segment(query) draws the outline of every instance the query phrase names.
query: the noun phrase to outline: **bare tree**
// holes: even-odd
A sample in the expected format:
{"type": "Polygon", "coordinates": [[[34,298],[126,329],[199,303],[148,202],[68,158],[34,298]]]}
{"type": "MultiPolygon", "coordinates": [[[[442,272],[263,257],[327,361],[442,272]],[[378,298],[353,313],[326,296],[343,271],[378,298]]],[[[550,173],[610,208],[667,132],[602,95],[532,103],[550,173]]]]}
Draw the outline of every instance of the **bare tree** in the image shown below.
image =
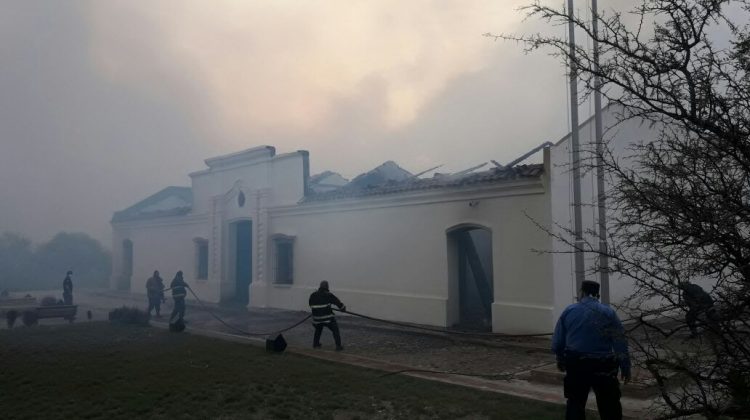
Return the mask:
{"type": "MultiPolygon", "coordinates": [[[[612,186],[607,196],[611,218],[608,226],[610,271],[635,283],[633,293],[620,307],[634,319],[631,339],[637,350],[640,366],[648,370],[658,383],[665,403],[663,419],[699,414],[712,418],[723,416],[747,416],[750,412],[750,81],[750,34],[748,30],[750,0],[645,0],[626,15],[609,10],[597,17],[599,32],[594,34],[589,16],[572,17],[576,29],[597,40],[601,48],[599,66],[585,45],[577,45],[574,61],[587,96],[597,88],[610,103],[621,105],[620,120],[639,118],[653,125],[656,136],[631,144],[632,158],[627,162],[604,147],[603,163],[612,186]],[[696,308],[681,292],[686,282],[705,284],[714,303],[713,309],[702,311],[697,322],[702,332],[697,338],[688,341],[686,315],[696,308]],[[600,87],[594,86],[594,75],[602,81],[600,87]],[[642,309],[650,302],[652,310],[642,309]]],[[[538,34],[524,36],[488,35],[520,42],[529,50],[544,49],[566,61],[571,59],[566,39],[538,34]]],[[[564,26],[571,21],[566,11],[536,3],[523,8],[529,16],[564,26]]],[[[586,252],[598,252],[598,247],[587,245],[586,252]]]]}

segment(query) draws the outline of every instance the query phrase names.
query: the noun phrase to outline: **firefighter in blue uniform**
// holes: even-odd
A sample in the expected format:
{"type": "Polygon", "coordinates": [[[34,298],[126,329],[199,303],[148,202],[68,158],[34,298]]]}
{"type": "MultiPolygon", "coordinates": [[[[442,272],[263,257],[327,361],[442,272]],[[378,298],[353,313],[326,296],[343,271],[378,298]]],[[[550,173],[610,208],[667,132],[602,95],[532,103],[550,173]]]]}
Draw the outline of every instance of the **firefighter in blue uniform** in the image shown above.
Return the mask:
{"type": "Polygon", "coordinates": [[[618,420],[622,418],[621,395],[617,375],[619,370],[625,383],[630,380],[631,366],[628,351],[628,346],[623,327],[615,311],[609,306],[599,302],[599,284],[592,281],[582,281],[581,296],[578,302],[567,307],[560,316],[555,329],[552,342],[552,351],[556,354],[559,370],[566,372],[564,380],[564,394],[567,399],[566,412],[566,420],[585,419],[585,407],[589,392],[592,387],[596,396],[598,410],[602,420],[618,420]]]}
{"type": "Polygon", "coordinates": [[[327,281],[322,281],[318,290],[312,293],[309,299],[309,303],[312,313],[312,318],[315,329],[313,344],[313,348],[321,348],[320,338],[323,328],[326,327],[333,333],[337,351],[343,350],[339,329],[332,309],[332,305],[336,305],[341,311],[346,311],[345,305],[334,295],[329,290],[329,286],[327,281]]]}
{"type": "Polygon", "coordinates": [[[186,289],[187,285],[184,280],[182,271],[178,271],[175,276],[170,285],[171,290],[174,303],[174,307],[170,319],[170,328],[174,330],[179,330],[184,329],[184,322],[183,320],[185,312],[185,300],[187,293],[186,289]]]}

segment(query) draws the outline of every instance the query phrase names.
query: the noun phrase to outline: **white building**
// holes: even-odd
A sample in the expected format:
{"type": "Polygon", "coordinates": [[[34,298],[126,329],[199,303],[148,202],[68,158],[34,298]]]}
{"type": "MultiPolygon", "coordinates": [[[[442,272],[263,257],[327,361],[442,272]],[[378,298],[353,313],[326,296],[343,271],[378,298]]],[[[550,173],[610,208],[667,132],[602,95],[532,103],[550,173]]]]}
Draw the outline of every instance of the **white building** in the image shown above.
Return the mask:
{"type": "MultiPolygon", "coordinates": [[[[463,174],[417,178],[390,162],[347,183],[339,175],[327,173],[312,180],[327,180],[324,185],[311,185],[307,151],[276,155],[274,147],[264,146],[206,160],[207,169],[190,174],[192,187],[169,187],[114,215],[112,220],[114,244],[112,287],[144,293],[146,279],[157,269],[168,282],[179,269],[193,289],[206,301],[299,310],[307,309],[307,298],[323,279],[331,282],[332,291],[354,311],[386,319],[440,326],[459,325],[508,333],[550,332],[560,311],[574,300],[574,282],[569,255],[543,252],[561,248],[543,228],[570,224],[570,182],[568,141],[566,137],[556,145],[543,149],[543,163],[485,170],[463,174]]],[[[643,128],[632,124],[623,131],[626,138],[643,134],[643,128]]],[[[595,201],[589,178],[584,178],[585,193],[595,201]]],[[[589,122],[582,124],[582,144],[589,129],[589,122]]],[[[594,226],[593,208],[587,220],[594,226]]],[[[613,297],[625,292],[613,287],[613,297]]]]}
{"type": "MultiPolygon", "coordinates": [[[[573,216],[573,180],[571,162],[571,135],[567,134],[550,149],[550,163],[552,170],[550,189],[552,207],[551,211],[554,224],[550,227],[555,236],[567,237],[568,244],[574,241],[569,234],[574,229],[573,216]]],[[[604,108],[602,114],[604,137],[608,152],[617,157],[619,164],[624,168],[635,168],[632,153],[629,149],[631,145],[650,141],[655,138],[658,128],[638,118],[626,119],[622,116],[623,110],[620,106],[611,105],[604,108]]],[[[597,185],[596,174],[593,169],[595,156],[595,122],[593,117],[582,123],[579,128],[580,158],[582,162],[581,181],[581,197],[582,229],[584,240],[594,248],[598,246],[598,228],[597,185]]],[[[553,241],[552,264],[554,268],[553,272],[555,319],[577,296],[572,248],[561,241],[553,241]]],[[[609,301],[616,304],[621,302],[633,292],[633,281],[613,273],[610,277],[609,301]]],[[[595,253],[585,253],[585,268],[587,280],[600,280],[595,272],[597,268],[595,253]]],[[[614,214],[609,208],[605,214],[609,221],[613,220],[614,214]]],[[[605,192],[611,188],[605,176],[605,192]]]]}

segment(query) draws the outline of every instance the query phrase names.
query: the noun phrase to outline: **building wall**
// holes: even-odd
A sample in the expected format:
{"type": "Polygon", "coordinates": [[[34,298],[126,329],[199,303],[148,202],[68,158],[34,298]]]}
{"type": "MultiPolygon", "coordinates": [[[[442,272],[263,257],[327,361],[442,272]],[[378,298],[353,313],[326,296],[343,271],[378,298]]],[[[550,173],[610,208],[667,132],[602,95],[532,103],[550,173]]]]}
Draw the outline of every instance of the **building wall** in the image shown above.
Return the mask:
{"type": "MultiPolygon", "coordinates": [[[[493,330],[504,332],[546,332],[550,330],[552,319],[551,259],[532,250],[548,248],[549,237],[535,226],[531,218],[543,224],[548,221],[544,205],[546,197],[541,181],[535,181],[516,190],[473,191],[454,194],[443,192],[426,197],[396,197],[304,205],[294,208],[270,210],[269,237],[279,234],[294,238],[294,285],[276,285],[269,274],[267,283],[253,285],[254,304],[261,305],[264,296],[266,306],[303,310],[307,308],[307,298],[322,280],[328,280],[334,292],[354,311],[388,319],[448,327],[458,320],[453,300],[458,298],[456,289],[449,279],[447,230],[462,225],[484,226],[492,231],[494,278],[493,330]],[[478,201],[478,206],[468,206],[470,201],[478,201]]],[[[274,267],[273,261],[269,261],[268,268],[274,267]]]]}
{"type": "Polygon", "coordinates": [[[263,146],[241,152],[206,160],[208,169],[192,173],[193,206],[188,216],[156,218],[113,223],[113,269],[111,284],[116,289],[123,273],[123,241],[130,240],[133,244],[133,273],[129,289],[135,293],[145,293],[145,281],[157,269],[168,283],[179,269],[183,271],[185,279],[204,300],[211,302],[218,302],[233,297],[235,289],[232,266],[232,250],[229,244],[231,223],[242,220],[253,220],[253,266],[253,281],[261,280],[262,263],[256,263],[265,256],[255,250],[265,249],[266,238],[264,225],[265,209],[271,205],[287,205],[297,203],[304,195],[304,191],[308,154],[302,151],[278,155],[272,147],[263,146]],[[196,238],[207,239],[209,248],[209,279],[197,280],[196,238]],[[240,206],[237,199],[241,193],[245,198],[244,205],[240,206]]]}
{"type": "MultiPolygon", "coordinates": [[[[163,218],[157,222],[151,221],[134,222],[114,227],[113,260],[113,279],[117,278],[123,271],[122,253],[124,240],[130,240],[133,245],[133,272],[130,284],[130,292],[141,294],[146,294],[145,284],[148,278],[152,276],[154,270],[158,270],[168,288],[177,271],[182,270],[184,278],[199,295],[207,301],[218,301],[217,279],[209,277],[205,280],[197,280],[196,238],[209,239],[209,221],[204,217],[177,217],[175,218],[163,218]]],[[[209,248],[213,245],[209,241],[209,248]]]]}
{"type": "MultiPolygon", "coordinates": [[[[551,158],[550,185],[552,218],[555,234],[566,238],[572,243],[573,215],[572,152],[570,135],[551,148],[551,158]]],[[[584,240],[598,249],[598,220],[596,172],[585,168],[593,166],[595,143],[594,122],[593,118],[580,126],[580,155],[582,163],[581,179],[582,225],[584,240]]],[[[609,106],[603,113],[604,140],[612,154],[618,158],[624,167],[633,167],[631,154],[628,149],[631,144],[652,140],[658,132],[647,123],[637,119],[633,119],[618,123],[618,113],[622,110],[616,106],[609,106]]],[[[553,245],[555,319],[570,304],[575,301],[577,294],[575,283],[573,248],[562,241],[554,240],[553,245]]],[[[612,273],[610,277],[610,301],[616,305],[632,294],[633,288],[632,280],[612,273]]],[[[600,281],[597,272],[597,256],[593,253],[585,253],[586,279],[600,281]]],[[[614,214],[609,202],[607,216],[610,222],[613,218],[614,214]]],[[[605,182],[605,193],[612,188],[611,183],[605,182]]]]}
{"type": "Polygon", "coordinates": [[[451,229],[462,226],[481,226],[491,231],[494,275],[493,331],[510,333],[551,332],[554,309],[554,294],[551,255],[537,252],[551,248],[549,235],[536,225],[549,226],[551,212],[548,179],[526,179],[489,185],[387,195],[378,197],[298,204],[304,195],[307,157],[303,151],[275,157],[269,148],[257,148],[237,154],[206,160],[209,169],[192,174],[194,203],[190,215],[113,223],[114,250],[113,285],[122,269],[122,242],[127,239],[133,242],[133,274],[130,288],[132,292],[145,293],[145,280],[158,269],[168,284],[177,270],[183,270],[186,280],[205,301],[217,302],[231,298],[234,291],[231,223],[241,220],[253,220],[253,277],[250,293],[250,306],[306,310],[309,294],[324,280],[329,280],[334,292],[354,311],[387,319],[448,327],[458,321],[458,285],[449,268],[455,257],[447,236],[451,229]],[[274,238],[277,234],[294,239],[294,281],[290,286],[274,283],[274,238]],[[209,275],[207,280],[196,280],[197,262],[195,238],[209,240],[209,275]],[[239,194],[245,195],[245,206],[238,206],[239,194]]]}

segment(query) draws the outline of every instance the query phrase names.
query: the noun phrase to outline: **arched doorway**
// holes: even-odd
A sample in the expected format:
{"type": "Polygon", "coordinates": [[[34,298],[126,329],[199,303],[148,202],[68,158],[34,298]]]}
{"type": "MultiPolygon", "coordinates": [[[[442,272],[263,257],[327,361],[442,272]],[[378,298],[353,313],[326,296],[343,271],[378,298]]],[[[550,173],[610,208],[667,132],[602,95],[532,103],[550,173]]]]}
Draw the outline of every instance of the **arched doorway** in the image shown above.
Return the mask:
{"type": "Polygon", "coordinates": [[[483,331],[492,331],[492,304],[494,300],[494,291],[492,247],[492,234],[490,230],[484,227],[475,225],[462,225],[449,230],[447,234],[449,258],[449,277],[451,284],[449,301],[452,306],[451,317],[448,324],[458,328],[483,331]]]}
{"type": "Polygon", "coordinates": [[[245,306],[248,304],[250,299],[249,292],[250,285],[252,281],[252,221],[248,220],[243,220],[230,224],[230,235],[232,278],[234,285],[234,295],[229,301],[229,303],[245,306]]]}

